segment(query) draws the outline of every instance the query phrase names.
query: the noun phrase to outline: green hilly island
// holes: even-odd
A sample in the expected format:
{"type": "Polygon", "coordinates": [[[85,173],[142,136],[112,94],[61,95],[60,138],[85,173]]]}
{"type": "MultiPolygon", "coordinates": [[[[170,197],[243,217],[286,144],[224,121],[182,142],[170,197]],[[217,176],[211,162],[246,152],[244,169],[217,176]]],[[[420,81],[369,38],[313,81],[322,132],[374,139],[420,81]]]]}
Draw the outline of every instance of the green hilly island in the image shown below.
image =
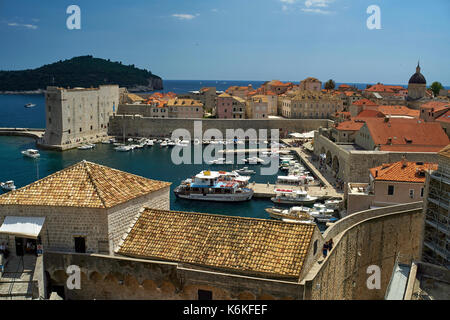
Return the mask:
{"type": "Polygon", "coordinates": [[[120,62],[115,62],[87,55],[53,63],[34,69],[15,71],[0,71],[0,92],[7,92],[30,91],[42,90],[49,86],[72,87],[95,87],[105,84],[117,84],[122,87],[126,87],[131,91],[144,91],[159,90],[163,89],[162,79],[147,70],[137,68],[133,65],[124,65],[120,62]]]}

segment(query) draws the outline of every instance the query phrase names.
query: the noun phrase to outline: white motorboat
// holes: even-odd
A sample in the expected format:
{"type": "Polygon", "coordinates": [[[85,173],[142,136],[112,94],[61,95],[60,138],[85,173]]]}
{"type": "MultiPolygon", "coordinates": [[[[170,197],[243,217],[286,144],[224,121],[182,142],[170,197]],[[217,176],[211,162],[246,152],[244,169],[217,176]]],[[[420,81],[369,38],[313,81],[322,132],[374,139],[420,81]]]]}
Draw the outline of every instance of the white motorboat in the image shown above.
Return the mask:
{"type": "Polygon", "coordinates": [[[11,181],[2,182],[0,183],[0,187],[5,191],[12,191],[16,190],[16,185],[15,187],[14,181],[10,180],[11,181]]]}
{"type": "Polygon", "coordinates": [[[243,167],[243,168],[235,170],[235,172],[240,173],[238,174],[248,175],[252,175],[256,173],[254,170],[251,170],[247,167],[243,167]]]}
{"type": "Polygon", "coordinates": [[[338,200],[334,199],[336,200],[326,200],[325,202],[325,206],[330,209],[337,210],[342,202],[342,200],[338,200]]]}
{"type": "Polygon", "coordinates": [[[93,144],[88,144],[81,146],[76,149],[83,150],[89,150],[94,148],[96,146],[93,144]]]}
{"type": "Polygon", "coordinates": [[[146,145],[149,146],[153,146],[154,144],[154,140],[150,140],[150,139],[146,141],[146,145]]]}
{"type": "Polygon", "coordinates": [[[305,205],[309,205],[314,203],[318,199],[317,197],[309,196],[306,191],[286,189],[274,189],[276,196],[271,198],[271,201],[277,204],[287,204],[298,205],[296,204],[305,205]]]}
{"type": "Polygon", "coordinates": [[[126,141],[130,142],[133,142],[133,138],[130,138],[126,141]]]}
{"type": "Polygon", "coordinates": [[[163,141],[160,143],[160,147],[167,147],[168,146],[168,142],[167,141],[163,141]]]}
{"type": "Polygon", "coordinates": [[[122,146],[118,146],[114,148],[116,151],[121,152],[127,152],[133,150],[132,146],[124,145],[120,145],[122,146]]]}
{"type": "Polygon", "coordinates": [[[111,140],[105,140],[100,143],[104,144],[111,144],[111,140]]]}
{"type": "Polygon", "coordinates": [[[32,103],[28,103],[23,107],[27,108],[31,108],[36,106],[37,105],[32,103]]]}
{"type": "Polygon", "coordinates": [[[198,174],[193,178],[184,180],[174,191],[175,195],[180,198],[184,199],[221,202],[236,202],[247,201],[251,199],[253,195],[253,190],[247,188],[241,187],[239,182],[234,180],[223,181],[222,176],[224,175],[218,172],[206,170],[198,174]]]}
{"type": "Polygon", "coordinates": [[[34,149],[28,149],[26,150],[21,152],[24,156],[28,157],[33,158],[35,159],[40,157],[39,151],[34,149]]]}

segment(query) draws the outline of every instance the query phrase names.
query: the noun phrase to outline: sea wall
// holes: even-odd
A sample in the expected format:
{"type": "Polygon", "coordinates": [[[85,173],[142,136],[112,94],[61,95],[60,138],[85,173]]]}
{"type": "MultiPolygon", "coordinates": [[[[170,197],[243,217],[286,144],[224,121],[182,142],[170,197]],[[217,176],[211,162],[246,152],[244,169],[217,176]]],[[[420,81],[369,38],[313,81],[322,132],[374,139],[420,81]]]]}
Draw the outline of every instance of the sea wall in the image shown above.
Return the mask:
{"type": "Polygon", "coordinates": [[[334,248],[323,261],[315,265],[305,279],[305,295],[304,299],[323,300],[335,299],[340,300],[376,300],[383,299],[392,274],[394,265],[398,257],[400,263],[408,263],[420,257],[421,230],[423,225],[422,207],[417,203],[408,205],[409,209],[395,206],[382,209],[392,211],[383,215],[376,215],[386,211],[378,211],[370,210],[350,216],[333,232],[332,228],[324,237],[329,238],[333,234],[334,248]],[[380,275],[380,288],[370,289],[367,285],[369,277],[374,273],[367,270],[370,266],[379,267],[380,275]],[[358,222],[358,218],[368,217],[372,212],[375,216],[358,222]],[[341,232],[347,225],[348,229],[341,232]]]}
{"type": "Polygon", "coordinates": [[[124,132],[126,137],[170,137],[172,132],[177,129],[183,128],[189,131],[192,137],[194,136],[194,122],[201,121],[203,134],[207,129],[218,129],[225,135],[227,129],[241,129],[246,130],[251,128],[256,130],[265,129],[279,129],[281,138],[285,136],[290,132],[303,132],[316,130],[320,127],[328,128],[332,126],[333,121],[325,119],[265,119],[263,120],[247,119],[170,119],[166,118],[162,119],[143,117],[138,115],[133,116],[129,115],[115,115],[110,118],[110,122],[108,135],[122,137],[124,132]]]}

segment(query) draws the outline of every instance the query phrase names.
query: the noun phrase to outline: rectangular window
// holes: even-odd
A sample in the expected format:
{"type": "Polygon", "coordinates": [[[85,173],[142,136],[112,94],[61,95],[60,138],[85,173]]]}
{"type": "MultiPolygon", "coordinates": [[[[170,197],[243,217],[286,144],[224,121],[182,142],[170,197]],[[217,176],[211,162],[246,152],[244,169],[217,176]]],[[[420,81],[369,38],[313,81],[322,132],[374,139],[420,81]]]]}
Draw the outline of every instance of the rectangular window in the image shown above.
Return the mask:
{"type": "Polygon", "coordinates": [[[424,189],[422,186],[421,190],[421,194],[420,195],[422,199],[424,195],[424,189]]]}
{"type": "Polygon", "coordinates": [[[415,190],[411,189],[409,191],[409,196],[412,200],[414,197],[414,191],[415,190]]]}
{"type": "Polygon", "coordinates": [[[83,237],[74,237],[75,247],[75,252],[78,253],[85,253],[86,251],[86,247],[85,238],[83,237]]]}
{"type": "Polygon", "coordinates": [[[394,186],[393,185],[389,185],[388,188],[388,195],[394,195],[394,186]]]}

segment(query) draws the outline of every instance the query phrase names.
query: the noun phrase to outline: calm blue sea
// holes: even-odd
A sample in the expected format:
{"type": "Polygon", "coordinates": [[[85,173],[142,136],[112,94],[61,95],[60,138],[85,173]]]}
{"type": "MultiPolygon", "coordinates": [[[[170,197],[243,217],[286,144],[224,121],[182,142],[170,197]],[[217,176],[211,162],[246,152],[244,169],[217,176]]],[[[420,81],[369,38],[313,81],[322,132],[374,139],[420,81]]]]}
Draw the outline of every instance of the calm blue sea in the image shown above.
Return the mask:
{"type": "MultiPolygon", "coordinates": [[[[63,152],[40,150],[41,156],[39,160],[30,159],[22,156],[21,151],[36,147],[34,139],[23,137],[10,137],[0,136],[0,181],[14,180],[17,187],[22,187],[32,182],[83,160],[87,160],[148,178],[172,182],[171,191],[179,185],[181,181],[198,173],[202,170],[232,170],[238,166],[224,165],[173,165],[171,159],[171,153],[173,149],[156,146],[124,153],[114,151],[113,146],[109,145],[98,144],[94,150],[71,150],[63,152]]],[[[176,210],[202,212],[231,215],[264,218],[269,218],[264,209],[273,205],[269,200],[254,200],[242,203],[219,203],[190,201],[176,198],[172,192],[171,197],[171,209],[176,210]]],[[[255,181],[259,183],[275,182],[277,175],[269,176],[261,176],[257,173],[251,181],[255,181]]],[[[252,166],[252,169],[259,173],[260,166],[252,166]]]]}

